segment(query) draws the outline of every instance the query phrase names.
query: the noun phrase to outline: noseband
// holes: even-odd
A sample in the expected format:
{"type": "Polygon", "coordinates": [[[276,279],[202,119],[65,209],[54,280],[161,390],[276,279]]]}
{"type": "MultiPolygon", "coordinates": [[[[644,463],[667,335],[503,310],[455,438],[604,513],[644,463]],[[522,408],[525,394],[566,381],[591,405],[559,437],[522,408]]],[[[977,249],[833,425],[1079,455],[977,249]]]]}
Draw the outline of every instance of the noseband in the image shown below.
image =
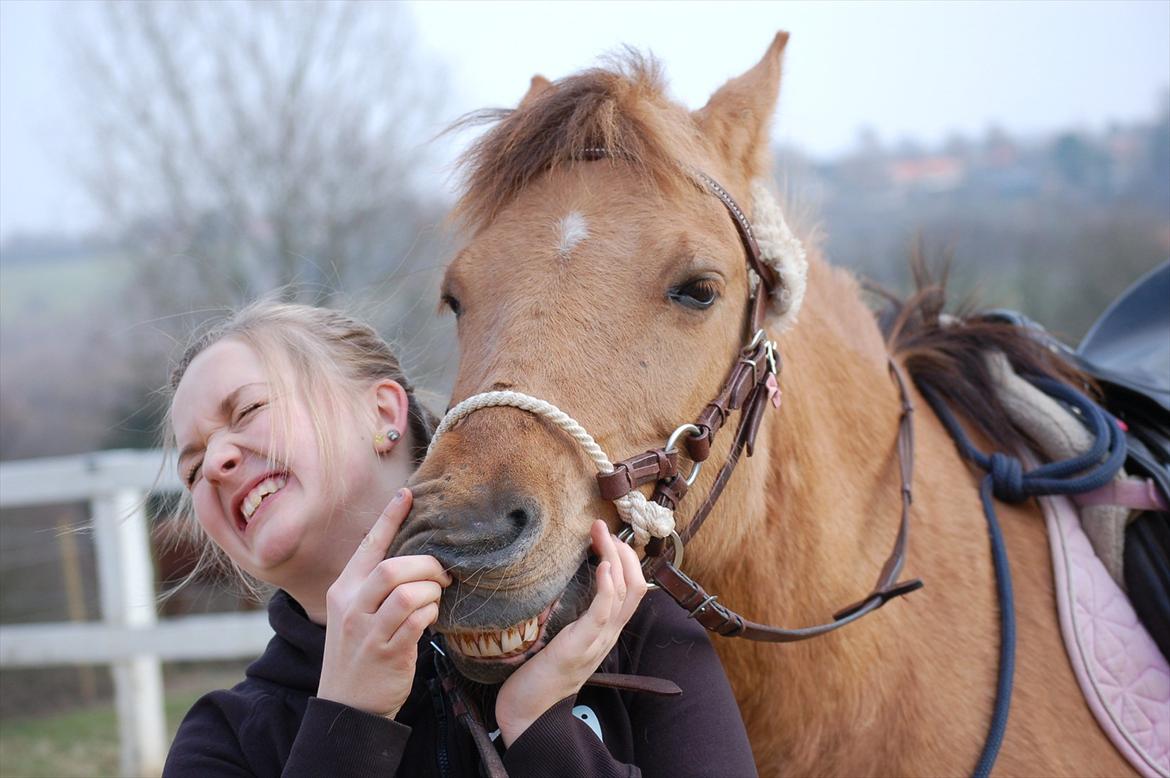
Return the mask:
{"type": "MultiPolygon", "coordinates": [[[[828,622],[809,627],[789,629],[755,623],[735,613],[679,569],[684,546],[697,533],[713,509],[745,449],[749,458],[767,406],[780,407],[779,373],[782,365],[776,343],[768,338],[763,325],[770,297],[778,292],[782,278],[764,259],[749,219],[724,187],[703,172],[691,170],[691,176],[726,207],[744,247],[748,266],[759,277],[750,301],[749,334],[717,396],[709,402],[694,422],[679,426],[663,446],[612,464],[585,429],[550,403],[516,392],[488,392],[467,398],[448,411],[432,438],[432,448],[444,432],[465,416],[484,407],[510,406],[538,414],[563,429],[581,444],[600,472],[597,477],[601,497],[614,502],[627,527],[619,537],[645,542],[644,574],[706,628],[723,636],[770,642],[790,642],[814,637],[834,630],[880,608],[890,600],[923,587],[919,578],[898,582],[907,552],[914,454],[913,408],[901,368],[890,358],[887,366],[900,395],[901,413],[897,443],[901,484],[901,519],[898,534],[872,591],[860,600],[837,611],[828,622]],[[712,442],[736,410],[740,412],[731,450],[705,499],[687,525],[679,531],[674,522],[674,512],[710,455],[712,442]],[[680,438],[693,465],[689,475],[679,473],[677,445],[680,438]],[[655,484],[649,502],[638,487],[655,484]]],[[[603,149],[590,149],[583,159],[598,159],[612,155],[603,149]]]]}

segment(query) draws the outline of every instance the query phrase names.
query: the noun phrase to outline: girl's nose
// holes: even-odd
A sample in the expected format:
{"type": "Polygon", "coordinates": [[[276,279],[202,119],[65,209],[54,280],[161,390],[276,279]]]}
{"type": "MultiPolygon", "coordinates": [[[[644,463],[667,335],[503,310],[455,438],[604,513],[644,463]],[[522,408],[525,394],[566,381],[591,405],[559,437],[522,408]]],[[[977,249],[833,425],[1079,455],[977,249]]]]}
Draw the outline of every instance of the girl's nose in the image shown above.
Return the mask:
{"type": "Polygon", "coordinates": [[[221,439],[217,440],[213,439],[208,445],[204,463],[205,477],[215,481],[231,475],[240,466],[242,459],[242,452],[236,445],[229,440],[221,439]]]}

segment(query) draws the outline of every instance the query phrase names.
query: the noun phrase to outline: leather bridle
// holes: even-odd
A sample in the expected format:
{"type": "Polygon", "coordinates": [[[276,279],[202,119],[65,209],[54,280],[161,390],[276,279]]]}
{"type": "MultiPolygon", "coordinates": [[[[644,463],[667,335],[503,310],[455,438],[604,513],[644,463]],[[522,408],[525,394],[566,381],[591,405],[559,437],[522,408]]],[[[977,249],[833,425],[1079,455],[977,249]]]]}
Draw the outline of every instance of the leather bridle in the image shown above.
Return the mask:
{"type": "MultiPolygon", "coordinates": [[[[763,326],[768,303],[780,284],[779,274],[765,262],[747,216],[723,186],[709,176],[693,169],[690,174],[723,204],[730,215],[746,252],[747,263],[758,279],[752,294],[748,319],[750,335],[716,397],[708,403],[693,424],[682,424],[664,445],[614,464],[614,471],[597,475],[601,496],[613,501],[642,485],[654,483],[653,501],[674,511],[694,481],[698,469],[709,457],[713,440],[737,409],[740,414],[730,452],[711,488],[689,523],[668,539],[654,538],[646,545],[643,569],[647,579],[663,590],[708,630],[724,636],[771,642],[792,642],[825,634],[873,612],[892,599],[923,587],[920,579],[897,580],[906,560],[914,458],[913,409],[902,369],[889,357],[888,370],[900,393],[901,413],[897,442],[901,485],[901,517],[898,535],[872,590],[864,598],[837,611],[827,623],[792,629],[759,624],[734,612],[678,568],[683,547],[698,532],[714,507],[745,449],[748,457],[753,454],[755,439],[768,404],[780,408],[779,376],[781,362],[775,341],[769,340],[763,326]],[[685,434],[684,448],[695,465],[687,478],[679,473],[677,440],[685,434]]],[[[593,150],[588,158],[597,159],[608,155],[602,150],[593,150]]]]}

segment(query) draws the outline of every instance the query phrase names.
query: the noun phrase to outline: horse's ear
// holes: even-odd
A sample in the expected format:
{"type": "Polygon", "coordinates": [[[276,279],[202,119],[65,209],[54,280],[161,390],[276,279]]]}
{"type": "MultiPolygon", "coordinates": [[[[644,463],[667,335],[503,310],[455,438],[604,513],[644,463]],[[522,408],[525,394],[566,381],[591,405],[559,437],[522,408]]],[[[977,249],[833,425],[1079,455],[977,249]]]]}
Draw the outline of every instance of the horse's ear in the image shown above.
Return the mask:
{"type": "Polygon", "coordinates": [[[713,95],[705,106],[693,114],[695,121],[712,146],[735,173],[742,175],[744,181],[751,181],[763,172],[767,158],[769,124],[776,105],[781,74],[781,60],[789,35],[782,30],[775,37],[763,58],[751,69],[726,83],[713,95]]]}
{"type": "Polygon", "coordinates": [[[548,79],[541,75],[537,74],[532,77],[528,91],[519,103],[518,108],[524,108],[528,106],[541,94],[552,87],[552,82],[548,79]]]}

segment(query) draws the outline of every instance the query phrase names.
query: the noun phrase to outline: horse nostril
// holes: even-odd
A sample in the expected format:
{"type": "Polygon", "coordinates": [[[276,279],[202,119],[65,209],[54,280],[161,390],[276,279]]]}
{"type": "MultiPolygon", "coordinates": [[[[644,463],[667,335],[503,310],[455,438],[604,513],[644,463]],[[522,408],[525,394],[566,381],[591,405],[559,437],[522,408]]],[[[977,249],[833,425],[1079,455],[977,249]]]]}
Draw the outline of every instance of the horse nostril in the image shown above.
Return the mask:
{"type": "Polygon", "coordinates": [[[513,529],[520,533],[527,525],[529,521],[529,515],[523,508],[518,508],[508,512],[507,517],[512,525],[513,529]]]}
{"type": "Polygon", "coordinates": [[[491,568],[515,563],[532,549],[543,525],[544,515],[541,504],[530,496],[507,491],[457,505],[429,499],[415,504],[416,515],[403,527],[407,537],[395,550],[396,554],[431,554],[458,577],[466,578],[491,568]]]}

